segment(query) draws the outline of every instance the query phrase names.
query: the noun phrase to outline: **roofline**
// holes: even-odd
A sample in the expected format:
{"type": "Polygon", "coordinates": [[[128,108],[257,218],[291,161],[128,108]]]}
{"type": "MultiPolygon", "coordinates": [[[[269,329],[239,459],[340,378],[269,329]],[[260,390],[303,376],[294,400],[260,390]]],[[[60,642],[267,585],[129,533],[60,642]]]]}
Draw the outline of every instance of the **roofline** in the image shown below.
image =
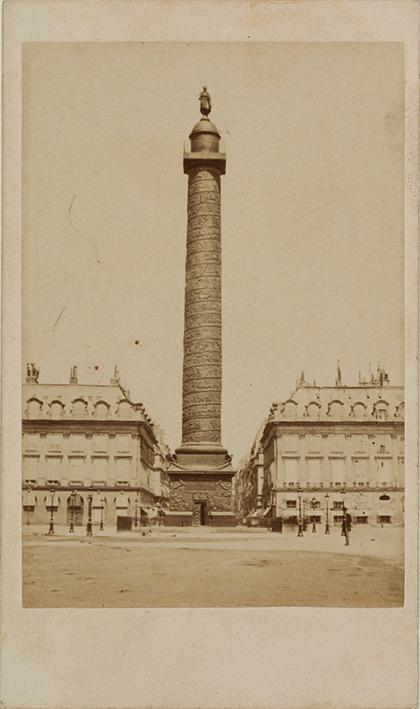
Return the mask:
{"type": "Polygon", "coordinates": [[[39,386],[52,386],[56,387],[59,386],[61,387],[72,386],[81,387],[79,386],[100,387],[115,387],[121,389],[121,387],[117,384],[95,384],[83,383],[85,384],[77,383],[72,383],[68,382],[62,383],[54,383],[32,382],[28,382],[24,381],[23,385],[33,384],[39,386]]]}

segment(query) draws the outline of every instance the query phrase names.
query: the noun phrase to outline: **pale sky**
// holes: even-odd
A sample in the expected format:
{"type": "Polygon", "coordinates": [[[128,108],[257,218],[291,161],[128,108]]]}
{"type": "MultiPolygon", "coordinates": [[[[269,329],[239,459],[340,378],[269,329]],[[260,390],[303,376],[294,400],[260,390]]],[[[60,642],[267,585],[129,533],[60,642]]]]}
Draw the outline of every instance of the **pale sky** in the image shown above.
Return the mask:
{"type": "Polygon", "coordinates": [[[183,145],[199,115],[198,94],[206,83],[214,104],[211,117],[221,133],[227,151],[227,169],[222,183],[223,330],[223,443],[236,458],[246,453],[272,401],[287,398],[301,372],[322,386],[334,384],[336,361],[340,358],[344,384],[356,384],[359,368],[365,374],[379,362],[388,370],[392,384],[403,384],[403,53],[399,43],[207,43],[178,44],[166,43],[26,44],[24,59],[23,361],[38,362],[41,382],[68,382],[70,366],[77,363],[81,383],[107,383],[116,362],[134,400],[140,401],[165,430],[171,448],[181,442],[182,353],[187,180],[182,167],[183,145]]]}

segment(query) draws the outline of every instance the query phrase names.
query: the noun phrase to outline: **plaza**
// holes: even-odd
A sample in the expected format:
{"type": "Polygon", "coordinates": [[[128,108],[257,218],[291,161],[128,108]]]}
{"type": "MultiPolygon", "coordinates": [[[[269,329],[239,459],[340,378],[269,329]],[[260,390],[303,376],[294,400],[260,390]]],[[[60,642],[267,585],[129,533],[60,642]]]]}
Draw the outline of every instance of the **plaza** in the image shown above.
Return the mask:
{"type": "Polygon", "coordinates": [[[234,528],[230,530],[205,528],[184,530],[159,527],[118,534],[109,527],[89,538],[82,527],[69,537],[67,529],[58,527],[54,536],[48,536],[44,527],[24,528],[23,545],[23,607],[109,608],[114,607],[237,607],[304,606],[337,607],[398,607],[404,604],[403,527],[353,528],[349,548],[345,546],[339,529],[333,529],[330,535],[325,535],[320,527],[316,534],[308,531],[299,539],[294,530],[279,534],[261,529],[234,528]]]}

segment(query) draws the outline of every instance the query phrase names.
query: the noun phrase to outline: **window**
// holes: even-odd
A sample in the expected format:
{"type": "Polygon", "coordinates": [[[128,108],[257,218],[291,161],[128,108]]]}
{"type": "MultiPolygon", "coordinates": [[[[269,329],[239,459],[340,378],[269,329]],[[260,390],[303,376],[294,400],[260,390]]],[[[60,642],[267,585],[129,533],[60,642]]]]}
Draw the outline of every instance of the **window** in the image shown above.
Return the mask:
{"type": "Polygon", "coordinates": [[[107,403],[102,401],[101,401],[96,404],[95,408],[95,412],[96,418],[103,420],[107,418],[108,416],[109,411],[109,407],[107,403]]]}
{"type": "Polygon", "coordinates": [[[328,415],[332,418],[337,419],[341,419],[343,415],[343,407],[344,409],[342,402],[336,401],[334,401],[329,404],[328,413],[328,415]]]}
{"type": "Polygon", "coordinates": [[[50,405],[50,415],[51,419],[56,420],[60,419],[62,417],[64,406],[61,401],[53,401],[50,405]]]}
{"type": "Polygon", "coordinates": [[[71,412],[74,418],[82,418],[85,416],[87,408],[87,404],[84,400],[80,399],[77,399],[72,402],[72,412],[71,412]]]}
{"type": "Polygon", "coordinates": [[[125,480],[117,480],[116,483],[117,486],[127,486],[129,485],[129,481],[125,480]]]}
{"type": "Polygon", "coordinates": [[[289,459],[284,459],[285,473],[285,480],[290,483],[296,483],[298,480],[298,459],[293,458],[289,459]]]}
{"type": "Polygon", "coordinates": [[[335,510],[339,509],[343,509],[343,501],[334,501],[333,504],[333,509],[335,510]]]}
{"type": "Polygon", "coordinates": [[[55,479],[50,479],[48,480],[47,481],[47,485],[50,486],[60,486],[60,481],[55,479]]]}
{"type": "Polygon", "coordinates": [[[382,443],[379,447],[379,452],[381,453],[385,453],[385,445],[382,445],[382,443]]]}
{"type": "Polygon", "coordinates": [[[318,483],[321,479],[322,475],[321,470],[321,466],[322,462],[320,458],[309,458],[306,462],[306,466],[307,470],[306,471],[307,480],[313,484],[318,483]]]}
{"type": "Polygon", "coordinates": [[[283,411],[283,415],[287,418],[292,419],[297,417],[297,406],[296,402],[290,400],[285,403],[283,411]]]}
{"type": "Polygon", "coordinates": [[[296,508],[296,500],[287,500],[286,503],[286,507],[289,508],[296,508]]]}
{"type": "Polygon", "coordinates": [[[93,444],[93,448],[95,452],[107,452],[108,446],[108,440],[107,436],[103,435],[95,435],[94,438],[93,444]]]}
{"type": "Polygon", "coordinates": [[[83,486],[83,482],[80,480],[70,480],[69,483],[70,486],[78,487],[83,486]]]}
{"type": "Polygon", "coordinates": [[[388,416],[388,406],[386,402],[381,401],[376,404],[374,409],[376,416],[377,420],[386,420],[388,416]]]}
{"type": "Polygon", "coordinates": [[[311,508],[314,509],[320,509],[321,505],[320,501],[316,500],[313,502],[311,502],[311,508]]]}
{"type": "Polygon", "coordinates": [[[297,435],[285,435],[282,439],[282,448],[285,453],[296,453],[298,450],[299,440],[297,435]]]}

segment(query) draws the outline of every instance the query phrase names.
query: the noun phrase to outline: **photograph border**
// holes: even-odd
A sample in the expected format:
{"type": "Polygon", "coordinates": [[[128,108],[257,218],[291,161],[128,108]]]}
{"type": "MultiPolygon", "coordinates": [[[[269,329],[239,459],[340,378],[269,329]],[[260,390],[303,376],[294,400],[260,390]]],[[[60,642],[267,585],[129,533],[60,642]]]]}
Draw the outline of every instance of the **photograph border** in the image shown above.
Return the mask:
{"type": "Polygon", "coordinates": [[[225,708],[311,707],[401,709],[415,705],[418,696],[417,643],[418,554],[418,254],[417,231],[418,174],[418,4],[409,0],[345,1],[311,0],[295,3],[228,1],[192,3],[188,1],[160,2],[117,0],[101,3],[90,1],[11,0],[3,5],[3,82],[2,419],[1,616],[2,626],[1,699],[6,707],[184,707],[225,708]],[[405,341],[406,444],[405,607],[386,609],[312,608],[112,609],[21,609],[21,538],[16,532],[21,523],[21,233],[21,46],[26,41],[224,41],[305,41],[404,42],[405,52],[405,341]]]}

